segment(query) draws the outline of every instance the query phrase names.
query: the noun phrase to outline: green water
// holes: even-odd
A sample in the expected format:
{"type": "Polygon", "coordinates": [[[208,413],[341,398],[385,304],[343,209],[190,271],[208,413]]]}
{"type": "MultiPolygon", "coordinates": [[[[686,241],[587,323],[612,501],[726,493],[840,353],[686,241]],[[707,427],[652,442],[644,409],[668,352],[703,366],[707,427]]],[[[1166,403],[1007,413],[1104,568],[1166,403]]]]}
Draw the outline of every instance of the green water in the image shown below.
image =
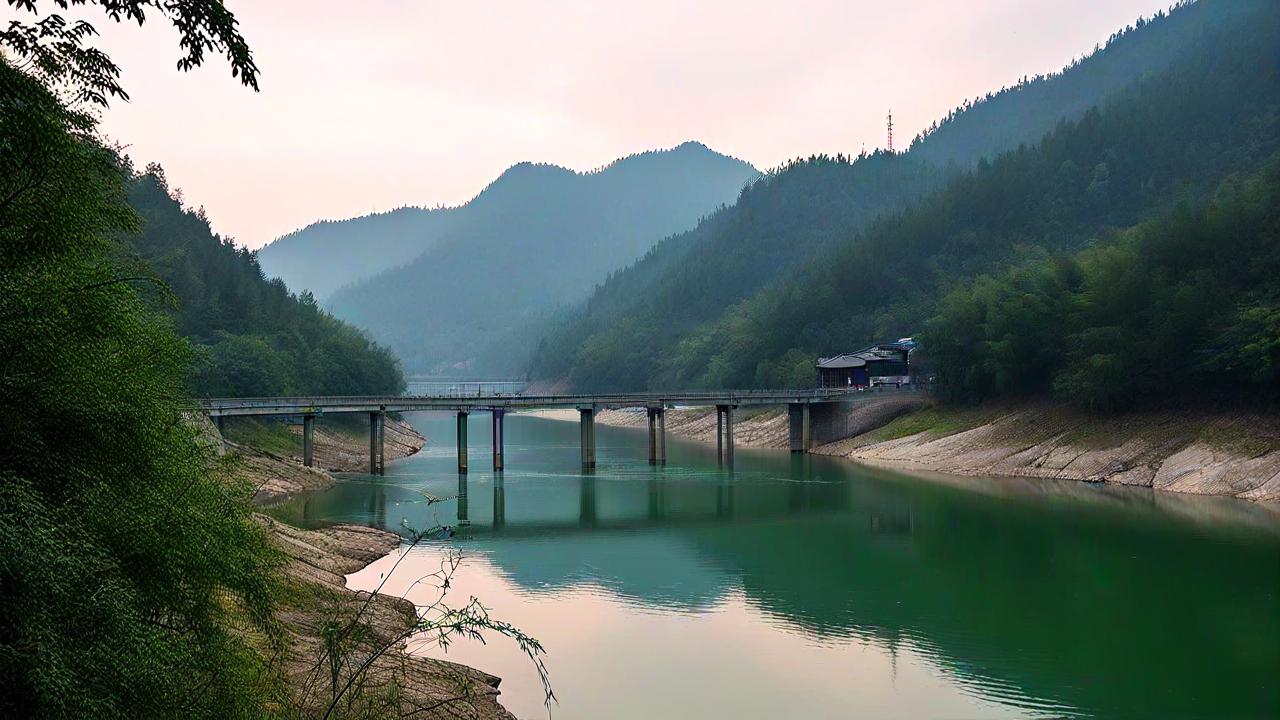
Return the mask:
{"type": "MultiPolygon", "coordinates": [[[[465,554],[450,597],[460,602],[472,594],[545,644],[560,718],[744,717],[937,717],[1280,718],[1280,512],[1246,503],[1068,482],[923,478],[871,469],[827,458],[739,449],[733,474],[717,468],[712,448],[671,440],[667,467],[649,468],[643,432],[598,427],[599,469],[591,476],[579,472],[577,424],[524,416],[507,417],[507,471],[498,479],[488,470],[488,417],[472,417],[471,475],[461,483],[454,464],[452,416],[423,415],[410,418],[430,442],[420,455],[390,464],[385,478],[349,475],[331,490],[278,507],[279,517],[312,526],[342,521],[396,529],[403,523],[459,525],[458,537],[411,550],[385,588],[425,604],[435,592],[413,581],[436,568],[448,548],[465,554]],[[452,498],[428,505],[427,495],[452,498]]],[[[445,657],[501,675],[504,704],[522,717],[546,716],[535,674],[514,648],[498,641],[454,645],[445,657]]],[[[373,587],[395,558],[388,558],[349,579],[353,587],[373,587]]]]}

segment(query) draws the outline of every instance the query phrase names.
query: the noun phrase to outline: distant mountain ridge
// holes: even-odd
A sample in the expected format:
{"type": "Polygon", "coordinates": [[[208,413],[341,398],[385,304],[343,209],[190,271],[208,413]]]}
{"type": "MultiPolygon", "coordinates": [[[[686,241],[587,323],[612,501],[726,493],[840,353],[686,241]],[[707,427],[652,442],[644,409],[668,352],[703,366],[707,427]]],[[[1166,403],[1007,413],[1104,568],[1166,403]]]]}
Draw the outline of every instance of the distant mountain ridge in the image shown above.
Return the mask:
{"type": "Polygon", "coordinates": [[[537,338],[524,335],[535,327],[540,334],[547,314],[580,301],[611,272],[636,260],[661,238],[694,226],[700,219],[735,199],[746,185],[761,175],[750,164],[714,151],[695,141],[671,148],[633,154],[584,173],[549,164],[522,162],[510,167],[463,206],[436,210],[406,209],[347,221],[318,223],[271,244],[258,255],[266,273],[281,277],[294,291],[311,290],[338,317],[366,328],[379,342],[393,347],[411,372],[522,372],[537,338]]]}
{"type": "Polygon", "coordinates": [[[691,188],[690,203],[704,203],[694,218],[664,234],[684,229],[720,204],[730,202],[745,183],[759,175],[758,171],[743,161],[716,153],[700,143],[691,141],[667,150],[651,150],[620,158],[593,170],[576,171],[549,163],[520,162],[506,169],[469,201],[457,206],[429,208],[412,206],[343,220],[319,220],[273,241],[258,251],[258,262],[269,277],[280,277],[293,292],[309,291],[325,302],[342,286],[356,284],[379,273],[406,264],[441,241],[457,233],[474,234],[478,223],[492,230],[494,225],[483,217],[487,212],[509,217],[519,209],[522,194],[539,181],[558,182],[553,178],[596,178],[601,187],[625,185],[627,176],[650,165],[660,172],[692,172],[701,176],[689,179],[690,185],[706,183],[706,192],[691,188]],[[677,165],[663,168],[663,157],[689,164],[685,169],[677,165]],[[710,196],[714,201],[706,205],[704,197],[710,196]]]}

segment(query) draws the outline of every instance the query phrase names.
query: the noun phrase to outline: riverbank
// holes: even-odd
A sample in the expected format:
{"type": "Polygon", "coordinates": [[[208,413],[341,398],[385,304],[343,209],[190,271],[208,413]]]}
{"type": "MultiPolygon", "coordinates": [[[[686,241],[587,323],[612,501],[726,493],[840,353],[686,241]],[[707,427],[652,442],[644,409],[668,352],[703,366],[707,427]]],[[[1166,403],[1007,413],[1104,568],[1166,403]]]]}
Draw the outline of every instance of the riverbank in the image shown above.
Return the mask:
{"type": "Polygon", "coordinates": [[[1047,403],[1027,406],[997,406],[952,410],[932,408],[899,418],[878,429],[816,448],[816,453],[905,468],[974,476],[1038,477],[1133,486],[1178,493],[1227,496],[1258,502],[1280,502],[1280,418],[1264,415],[1194,411],[1159,411],[1133,412],[1101,419],[1064,406],[1047,403]]]}
{"type": "MultiPolygon", "coordinates": [[[[314,468],[302,465],[302,427],[267,419],[247,418],[227,418],[220,433],[224,451],[236,453],[256,487],[255,504],[272,504],[300,494],[329,487],[335,482],[328,472],[367,472],[369,464],[368,421],[346,418],[321,418],[316,423],[313,454],[314,468]]],[[[387,461],[409,457],[425,446],[426,439],[404,420],[388,416],[384,428],[384,454],[387,461]]]]}
{"type": "MultiPolygon", "coordinates": [[[[346,587],[346,577],[401,548],[401,537],[385,530],[346,524],[315,530],[300,529],[262,514],[255,515],[285,559],[282,578],[285,591],[276,606],[276,618],[286,637],[277,656],[296,704],[307,714],[322,714],[332,697],[335,667],[341,684],[354,676],[353,691],[342,699],[347,715],[510,720],[514,718],[498,701],[500,679],[470,667],[408,653],[405,635],[418,621],[416,606],[403,598],[352,591],[346,587]],[[335,653],[333,630],[347,628],[335,653]]],[[[280,427],[245,426],[227,433],[243,440],[256,434],[274,448],[269,450],[226,439],[206,417],[195,420],[223,456],[230,456],[232,471],[257,488],[252,501],[263,506],[301,493],[330,487],[335,481],[327,470],[306,467],[281,442],[280,427]]],[[[367,453],[367,438],[357,438],[353,429],[340,427],[316,433],[317,465],[343,467],[363,439],[362,449],[367,453]]],[[[387,459],[405,457],[420,449],[426,440],[406,423],[387,418],[387,459]]]]}
{"type": "MultiPolygon", "coordinates": [[[[896,407],[855,419],[850,436],[815,447],[811,452],[903,469],[968,476],[1035,477],[1145,487],[1168,492],[1224,496],[1259,502],[1280,502],[1280,418],[1262,415],[1172,411],[1133,413],[1107,418],[1091,416],[1059,404],[995,405],[966,409],[944,409],[920,403],[916,408],[896,407]]],[[[739,409],[734,426],[736,444],[743,447],[785,448],[789,445],[786,408],[739,409]]],[[[703,442],[715,442],[715,413],[709,408],[668,410],[666,428],[672,435],[703,442]]],[[[597,422],[617,427],[645,427],[648,419],[642,408],[598,412],[597,422]]]]}

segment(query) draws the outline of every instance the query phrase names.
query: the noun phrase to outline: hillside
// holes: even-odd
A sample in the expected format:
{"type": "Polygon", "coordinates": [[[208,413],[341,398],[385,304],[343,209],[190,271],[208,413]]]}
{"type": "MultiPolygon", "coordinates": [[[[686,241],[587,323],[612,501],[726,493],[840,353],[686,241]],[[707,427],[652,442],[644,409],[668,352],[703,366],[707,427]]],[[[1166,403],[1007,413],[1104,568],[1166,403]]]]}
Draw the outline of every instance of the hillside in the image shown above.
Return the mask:
{"type": "Polygon", "coordinates": [[[759,174],[749,165],[691,142],[669,150],[648,152],[621,159],[598,171],[583,174],[555,166],[524,163],[512,167],[456,214],[464,219],[410,263],[336,291],[328,302],[336,316],[367,328],[375,338],[398,352],[408,368],[419,371],[504,372],[523,368],[531,344],[511,339],[558,307],[580,301],[613,270],[635,260],[662,237],[694,225],[703,216],[735,198],[743,186],[759,174]],[[393,308],[411,308],[409,316],[393,308]]]}
{"type": "Polygon", "coordinates": [[[762,197],[744,199],[692,233],[668,241],[605,285],[546,339],[533,365],[535,377],[565,379],[579,389],[811,383],[813,357],[892,335],[914,334],[931,311],[935,289],[989,267],[1025,247],[1075,248],[1101,229],[1136,223],[1177,198],[1202,197],[1228,172],[1252,166],[1269,143],[1267,96],[1274,93],[1274,78],[1256,70],[1274,66],[1274,46],[1266,31],[1275,19],[1274,4],[1204,2],[1182,7],[1116,35],[1106,47],[1052,76],[1039,78],[958,109],[901,156],[878,154],[854,160],[819,158],[791,164],[750,188],[762,197]],[[782,196],[822,198],[832,178],[812,171],[815,163],[841,167],[841,179],[882,177],[893,167],[906,182],[885,193],[883,184],[870,183],[842,203],[819,203],[795,213],[782,196]],[[728,257],[746,272],[699,272],[709,258],[728,257]],[[1023,142],[1047,133],[1050,138],[1032,146],[1023,142]],[[971,171],[961,169],[976,156],[981,158],[971,171]],[[998,161],[984,156],[1012,150],[998,161]],[[1127,108],[1101,113],[1091,107],[1127,108]]]}
{"type": "Polygon", "coordinates": [[[119,261],[132,265],[137,275],[155,275],[165,286],[141,288],[150,306],[170,316],[176,331],[194,343],[197,353],[191,384],[200,396],[251,396],[305,394],[348,394],[400,392],[404,381],[395,357],[351,326],[333,318],[304,293],[300,298],[290,293],[280,280],[266,280],[252,253],[213,233],[202,211],[186,210],[168,187],[162,169],[154,165],[128,181],[128,202],[141,219],[141,231],[120,236],[119,261]]]}
{"type": "Polygon", "coordinates": [[[308,291],[323,302],[340,286],[363,279],[410,261],[465,220],[459,208],[435,208],[406,207],[346,220],[321,220],[279,238],[258,251],[258,260],[267,276],[280,279],[294,292],[308,291]]]}

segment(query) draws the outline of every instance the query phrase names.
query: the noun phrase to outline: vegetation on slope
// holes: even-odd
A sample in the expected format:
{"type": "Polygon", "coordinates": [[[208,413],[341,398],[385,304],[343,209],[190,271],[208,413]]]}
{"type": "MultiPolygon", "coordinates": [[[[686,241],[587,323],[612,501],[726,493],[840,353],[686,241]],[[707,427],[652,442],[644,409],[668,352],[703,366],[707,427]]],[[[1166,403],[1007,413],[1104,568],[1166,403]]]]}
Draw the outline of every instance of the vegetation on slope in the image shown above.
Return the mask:
{"type": "Polygon", "coordinates": [[[924,336],[944,386],[953,399],[974,400],[1009,394],[1055,394],[1093,410],[1114,410],[1132,403],[1192,392],[1221,397],[1233,395],[1274,398],[1280,387],[1280,161],[1274,161],[1256,175],[1226,179],[1208,203],[1197,208],[1184,206],[1069,256],[1044,256],[962,285],[944,297],[924,336]]]}
{"type": "Polygon", "coordinates": [[[319,307],[310,294],[292,295],[281,280],[266,280],[253,253],[212,232],[203,210],[183,209],[180,192],[169,187],[161,167],[152,165],[139,175],[128,171],[128,202],[141,219],[140,231],[123,235],[120,254],[137,266],[137,274],[153,273],[164,283],[164,290],[146,294],[151,306],[170,315],[177,331],[192,341],[198,351],[191,380],[192,389],[200,396],[263,396],[267,395],[399,393],[405,386],[396,356],[371,341],[359,330],[336,319],[319,307]]]}
{"type": "MultiPolygon", "coordinates": [[[[602,318],[567,360],[545,359],[538,374],[568,374],[578,387],[810,385],[814,357],[881,339],[916,333],[935,312],[939,296],[960,281],[1030,256],[1074,251],[1093,239],[1167,211],[1181,199],[1199,203],[1230,172],[1257,168],[1278,147],[1276,57],[1280,19],[1275,5],[1253,5],[1251,14],[1197,33],[1172,66],[1137,83],[1074,122],[1064,122],[1035,146],[1023,146],[991,162],[984,161],[908,210],[883,217],[858,234],[849,232],[713,322],[688,329],[660,314],[633,310],[602,318]]],[[[716,273],[703,272],[704,283],[715,284],[716,273]]]]}
{"type": "Polygon", "coordinates": [[[0,60],[0,391],[0,687],[0,714],[9,717],[258,717],[277,688],[257,645],[268,637],[277,556],[250,515],[247,489],[219,472],[216,456],[179,417],[191,349],[163,318],[149,311],[134,288],[140,283],[112,261],[113,242],[104,238],[136,227],[138,219],[126,204],[126,182],[115,155],[94,141],[89,117],[68,110],[37,81],[0,60]]]}
{"type": "Polygon", "coordinates": [[[633,267],[616,274],[572,317],[546,337],[532,367],[537,378],[566,378],[581,389],[812,383],[814,357],[919,330],[934,301],[934,288],[985,269],[1021,246],[1073,247],[1085,241],[1095,227],[1136,222],[1179,193],[1205,192],[1255,150],[1242,137],[1265,132],[1248,122],[1268,123],[1263,100],[1272,94],[1263,69],[1274,65],[1264,36],[1276,19],[1274,4],[1206,2],[1183,6],[1117,34],[1107,46],[1051,77],[1039,78],[959,108],[902,156],[874,155],[848,163],[838,172],[814,172],[812,161],[795,163],[751,188],[757,197],[725,210],[693,232],[667,240],[633,267]],[[907,241],[888,216],[954,179],[954,170],[1026,141],[1037,142],[1016,152],[1022,160],[1004,161],[1000,184],[985,180],[993,164],[980,164],[941,200],[929,198],[901,218],[956,218],[954,225],[935,223],[929,233],[967,232],[967,237],[944,239],[956,251],[933,255],[928,246],[895,253],[891,240],[907,241]],[[1087,109],[1122,102],[1134,109],[1126,121],[1148,123],[1145,132],[1158,133],[1178,120],[1198,130],[1180,136],[1193,146],[1149,142],[1142,129],[1083,115],[1087,109]],[[1151,154],[1130,170],[1147,173],[1141,178],[1108,177],[1127,170],[1089,146],[1097,142],[1134,161],[1122,144],[1133,138],[1151,154]],[[1059,146],[1043,154],[1037,141],[1066,118],[1080,123],[1057,128],[1059,146]],[[1218,71],[1230,86],[1216,93],[1200,84],[1218,71]],[[1164,103],[1162,114],[1141,112],[1147,91],[1164,103]],[[1234,45],[1239,36],[1252,54],[1233,48],[1220,62],[1217,50],[1234,45]],[[902,184],[874,182],[896,167],[902,184]],[[1022,222],[1034,204],[1047,223],[1022,222]],[[1171,171],[1189,179],[1190,190],[1168,180],[1171,171]],[[1097,208],[1082,207],[1081,194],[1091,189],[1097,208]],[[755,334],[762,344],[734,343],[755,334]],[[896,258],[888,268],[864,265],[896,258]],[[1185,68],[1180,75],[1169,73],[1170,62],[1185,68]],[[1029,178],[1035,181],[1035,192],[1018,184],[1029,178]],[[1003,228],[1006,217],[1024,227],[1003,228]],[[1167,78],[1164,92],[1152,79],[1167,78]],[[1126,196],[1111,198],[1118,186],[1126,196]]]}

